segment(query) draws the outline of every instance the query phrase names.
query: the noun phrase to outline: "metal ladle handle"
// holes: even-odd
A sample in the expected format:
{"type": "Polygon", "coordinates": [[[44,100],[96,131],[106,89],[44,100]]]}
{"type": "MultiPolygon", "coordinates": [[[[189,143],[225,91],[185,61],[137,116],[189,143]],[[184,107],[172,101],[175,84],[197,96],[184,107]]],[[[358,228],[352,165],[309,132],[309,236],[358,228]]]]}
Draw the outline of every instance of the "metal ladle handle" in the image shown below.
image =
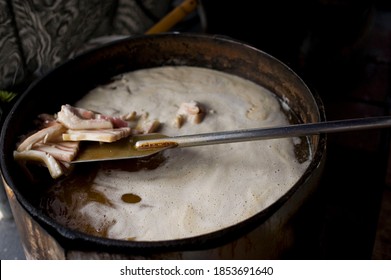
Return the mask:
{"type": "Polygon", "coordinates": [[[280,138],[295,137],[326,133],[345,132],[350,131],[371,129],[391,127],[391,116],[384,116],[382,117],[376,117],[352,119],[313,123],[299,124],[277,127],[250,129],[228,131],[189,135],[178,136],[156,139],[136,141],[135,146],[137,150],[157,148],[163,145],[175,147],[187,147],[238,142],[272,139],[280,138]]]}

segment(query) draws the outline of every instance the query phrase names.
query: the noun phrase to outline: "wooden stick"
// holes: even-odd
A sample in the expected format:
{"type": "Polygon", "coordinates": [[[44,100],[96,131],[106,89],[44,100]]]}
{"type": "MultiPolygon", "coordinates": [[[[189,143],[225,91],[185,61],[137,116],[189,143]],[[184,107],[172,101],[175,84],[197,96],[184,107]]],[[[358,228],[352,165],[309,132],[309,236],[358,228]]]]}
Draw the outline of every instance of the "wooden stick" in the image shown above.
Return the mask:
{"type": "Polygon", "coordinates": [[[197,7],[197,0],[185,0],[157,23],[148,30],[145,34],[154,34],[168,31],[176,24],[182,20],[189,14],[197,7]]]}

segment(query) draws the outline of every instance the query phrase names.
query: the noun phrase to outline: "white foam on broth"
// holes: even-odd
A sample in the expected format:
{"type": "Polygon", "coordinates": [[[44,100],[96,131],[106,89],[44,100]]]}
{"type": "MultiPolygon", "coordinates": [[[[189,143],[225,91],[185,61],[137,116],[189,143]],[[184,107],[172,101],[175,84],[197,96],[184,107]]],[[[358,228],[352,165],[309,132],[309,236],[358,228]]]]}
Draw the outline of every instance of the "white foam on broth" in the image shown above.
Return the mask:
{"type": "MultiPolygon", "coordinates": [[[[235,224],[254,215],[284,195],[298,180],[308,166],[310,160],[300,164],[295,156],[294,145],[296,138],[278,139],[167,150],[163,154],[164,158],[155,169],[143,169],[131,172],[125,168],[99,169],[91,185],[92,191],[103,195],[109,203],[102,203],[93,198],[71,209],[86,218],[98,235],[102,225],[106,225],[105,236],[110,238],[146,241],[169,240],[194,236],[218,230],[235,224]]],[[[204,68],[182,67],[163,67],[140,70],[122,75],[111,83],[94,89],[74,105],[110,115],[122,115],[134,111],[139,113],[147,112],[150,118],[157,118],[162,124],[160,132],[172,136],[176,135],[286,125],[288,121],[278,101],[270,91],[250,81],[228,74],[204,68]],[[185,123],[181,128],[174,127],[172,123],[180,104],[194,99],[206,107],[207,114],[200,124],[185,123]]],[[[66,224],[78,228],[77,221],[68,221],[66,224]]]]}

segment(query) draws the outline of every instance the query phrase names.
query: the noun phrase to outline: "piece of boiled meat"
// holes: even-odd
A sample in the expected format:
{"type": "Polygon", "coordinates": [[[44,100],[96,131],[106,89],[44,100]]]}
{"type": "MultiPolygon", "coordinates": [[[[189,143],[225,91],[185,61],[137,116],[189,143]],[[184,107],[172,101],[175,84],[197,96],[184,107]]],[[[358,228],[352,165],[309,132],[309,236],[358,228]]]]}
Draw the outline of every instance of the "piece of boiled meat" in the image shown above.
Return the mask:
{"type": "Polygon", "coordinates": [[[57,120],[70,129],[75,130],[105,129],[117,128],[122,127],[127,127],[128,123],[120,118],[116,117],[108,116],[88,110],[81,108],[74,107],[70,105],[66,104],[66,105],[61,106],[61,111],[57,113],[57,120]]]}

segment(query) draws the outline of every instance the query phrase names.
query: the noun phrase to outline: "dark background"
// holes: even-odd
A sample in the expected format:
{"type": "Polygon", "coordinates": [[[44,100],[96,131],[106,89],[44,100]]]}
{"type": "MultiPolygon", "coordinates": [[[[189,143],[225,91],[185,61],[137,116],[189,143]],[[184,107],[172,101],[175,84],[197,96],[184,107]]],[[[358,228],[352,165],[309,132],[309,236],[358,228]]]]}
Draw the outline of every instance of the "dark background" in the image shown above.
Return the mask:
{"type": "MultiPolygon", "coordinates": [[[[313,1],[307,0],[292,1],[286,0],[262,1],[231,1],[213,0],[203,2],[207,20],[207,33],[220,34],[247,42],[279,59],[298,73],[312,90],[320,95],[324,103],[328,120],[389,115],[391,110],[390,95],[391,29],[391,4],[387,1],[322,0],[313,1]]],[[[328,155],[325,171],[315,200],[303,210],[305,217],[298,238],[298,250],[288,257],[306,259],[391,259],[391,198],[390,139],[390,129],[331,134],[328,137],[328,155]]]]}

